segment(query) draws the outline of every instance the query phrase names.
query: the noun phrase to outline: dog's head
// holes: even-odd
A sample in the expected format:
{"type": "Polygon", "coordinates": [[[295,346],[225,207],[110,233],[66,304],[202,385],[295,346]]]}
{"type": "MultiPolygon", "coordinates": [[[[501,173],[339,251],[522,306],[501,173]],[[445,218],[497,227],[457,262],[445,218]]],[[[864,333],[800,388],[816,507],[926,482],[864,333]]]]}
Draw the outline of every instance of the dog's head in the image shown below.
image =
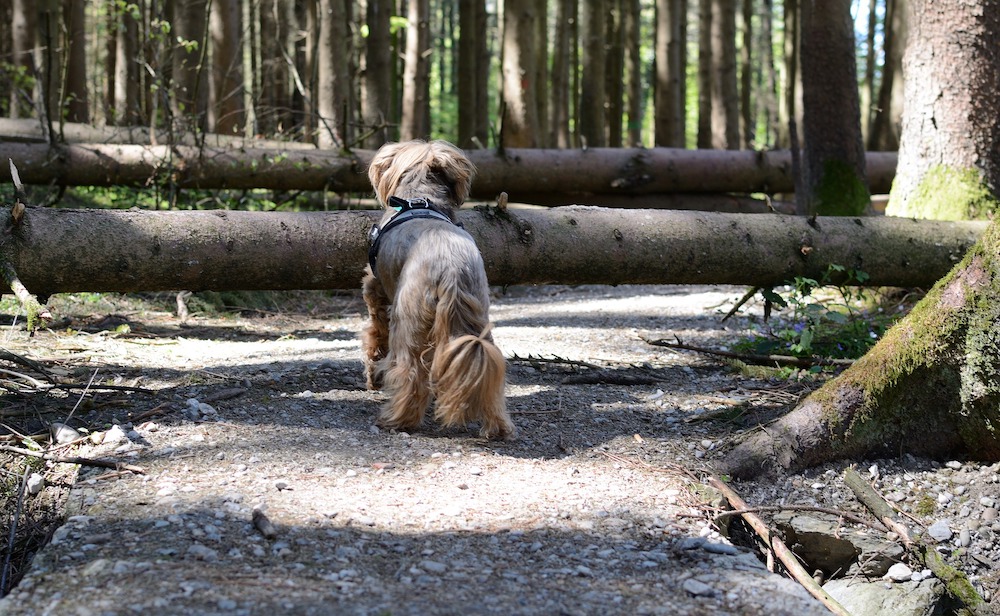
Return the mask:
{"type": "Polygon", "coordinates": [[[475,167],[460,149],[443,140],[427,142],[417,140],[387,144],[381,147],[370,163],[368,174],[379,201],[385,206],[390,196],[405,198],[426,198],[443,207],[459,208],[468,197],[472,180],[475,174],[475,167]]]}

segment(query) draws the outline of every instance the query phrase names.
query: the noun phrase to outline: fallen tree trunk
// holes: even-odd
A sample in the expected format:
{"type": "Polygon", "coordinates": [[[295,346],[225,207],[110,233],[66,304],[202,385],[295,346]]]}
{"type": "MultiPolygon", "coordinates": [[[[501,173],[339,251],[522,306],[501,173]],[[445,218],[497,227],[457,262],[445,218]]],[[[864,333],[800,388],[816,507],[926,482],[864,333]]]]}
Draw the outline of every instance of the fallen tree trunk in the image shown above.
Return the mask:
{"type": "MultiPolygon", "coordinates": [[[[200,148],[185,145],[165,146],[108,144],[76,144],[53,146],[34,143],[0,143],[0,160],[13,159],[25,184],[41,184],[106,186],[117,185],[144,186],[165,180],[182,188],[260,188],[276,190],[325,190],[366,193],[372,191],[365,172],[372,153],[359,150],[348,156],[325,150],[238,148],[200,148]]],[[[792,192],[791,155],[786,151],[767,152],[716,150],[594,148],[581,150],[508,149],[502,154],[492,150],[474,150],[466,152],[479,170],[471,191],[474,197],[491,199],[504,190],[513,202],[525,201],[521,195],[554,194],[566,196],[589,194],[624,195],[628,194],[792,192]]],[[[868,175],[872,193],[888,192],[895,169],[895,153],[868,153],[868,175]]],[[[0,169],[0,181],[7,179],[0,169]]]]}
{"type": "Polygon", "coordinates": [[[721,463],[721,471],[736,477],[746,477],[786,470],[797,470],[840,458],[857,459],[882,455],[897,456],[904,452],[938,458],[970,455],[979,460],[1000,460],[1000,352],[1000,227],[994,222],[961,262],[928,293],[906,317],[889,330],[873,348],[840,375],[815,392],[791,412],[738,445],[721,463]]]}
{"type": "MultiPolygon", "coordinates": [[[[525,209],[461,211],[460,219],[481,247],[491,285],[551,283],[571,284],[726,283],[769,287],[801,275],[819,278],[832,263],[868,271],[870,285],[931,286],[976,240],[986,223],[922,221],[887,218],[804,218],[771,214],[740,214],[568,207],[551,210],[525,209]]],[[[41,296],[62,292],[103,291],[310,289],[357,289],[367,257],[367,232],[378,216],[378,212],[295,212],[84,210],[29,208],[0,248],[29,290],[41,296]]]]}

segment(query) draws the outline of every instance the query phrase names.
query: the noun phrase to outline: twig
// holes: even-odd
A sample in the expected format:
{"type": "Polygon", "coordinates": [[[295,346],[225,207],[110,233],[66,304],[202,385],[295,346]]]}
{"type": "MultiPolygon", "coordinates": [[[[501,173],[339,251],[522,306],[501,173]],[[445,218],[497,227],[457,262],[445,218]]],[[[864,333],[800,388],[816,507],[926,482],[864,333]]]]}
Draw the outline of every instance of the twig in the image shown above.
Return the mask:
{"type": "Polygon", "coordinates": [[[16,454],[38,458],[57,463],[74,464],[93,467],[106,468],[121,471],[128,471],[138,474],[145,474],[145,470],[141,467],[115,461],[73,456],[67,457],[59,457],[48,453],[30,450],[7,445],[0,445],[0,451],[5,451],[16,454]]]}
{"type": "Polygon", "coordinates": [[[981,595],[977,592],[963,572],[945,563],[943,557],[934,548],[912,538],[907,527],[896,520],[892,507],[855,469],[848,467],[844,474],[844,482],[862,503],[888,527],[899,536],[906,548],[912,552],[924,566],[931,570],[934,575],[944,583],[950,595],[963,604],[976,616],[986,616],[991,613],[988,605],[981,595]]]}
{"type": "Polygon", "coordinates": [[[817,357],[803,358],[791,356],[775,355],[743,354],[711,349],[685,344],[678,339],[677,342],[671,342],[664,339],[654,339],[640,335],[642,340],[651,345],[692,351],[715,356],[738,360],[748,364],[765,365],[771,365],[775,364],[801,368],[810,368],[814,366],[836,366],[847,367],[855,362],[851,359],[829,358],[817,357]]]}
{"type": "MultiPolygon", "coordinates": [[[[750,512],[741,515],[782,563],[792,577],[834,614],[841,616],[851,616],[849,612],[838,602],[824,590],[817,583],[798,561],[793,553],[780,538],[773,536],[768,528],[761,518],[750,512]]],[[[750,509],[746,502],[726,484],[713,475],[708,480],[709,485],[722,493],[732,506],[738,509],[750,509]]]]}
{"type": "Polygon", "coordinates": [[[730,318],[745,304],[752,298],[753,298],[762,287],[755,286],[748,290],[732,308],[720,321],[724,322],[730,318]]]}
{"type": "Polygon", "coordinates": [[[584,361],[567,359],[556,356],[549,358],[538,356],[529,355],[526,357],[522,357],[515,354],[510,357],[508,361],[515,362],[527,363],[531,365],[542,364],[561,364],[571,366],[582,367],[601,371],[601,367],[584,361]]]}

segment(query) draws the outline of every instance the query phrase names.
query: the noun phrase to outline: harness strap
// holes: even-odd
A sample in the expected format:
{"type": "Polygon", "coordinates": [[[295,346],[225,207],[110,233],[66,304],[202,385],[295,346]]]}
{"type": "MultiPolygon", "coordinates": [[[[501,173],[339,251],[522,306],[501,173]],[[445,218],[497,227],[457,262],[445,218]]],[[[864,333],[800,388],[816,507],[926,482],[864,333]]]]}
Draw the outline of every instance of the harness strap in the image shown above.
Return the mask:
{"type": "Polygon", "coordinates": [[[451,218],[437,210],[433,204],[425,198],[407,199],[391,196],[389,200],[389,205],[399,211],[382,227],[374,224],[368,234],[369,245],[368,260],[373,275],[377,277],[376,262],[381,239],[391,230],[410,220],[419,219],[436,219],[461,227],[459,223],[454,223],[451,218]]]}

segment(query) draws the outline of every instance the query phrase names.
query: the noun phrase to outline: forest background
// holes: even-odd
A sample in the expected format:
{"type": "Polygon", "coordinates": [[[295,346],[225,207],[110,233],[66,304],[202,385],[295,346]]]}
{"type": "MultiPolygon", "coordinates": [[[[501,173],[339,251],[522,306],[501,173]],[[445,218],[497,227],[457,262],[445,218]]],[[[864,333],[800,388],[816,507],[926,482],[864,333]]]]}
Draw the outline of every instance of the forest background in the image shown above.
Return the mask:
{"type": "MultiPolygon", "coordinates": [[[[0,0],[0,116],[148,128],[146,138],[162,144],[205,133],[310,144],[329,149],[375,148],[389,140],[442,137],[466,148],[509,147],[552,148],[657,146],[763,150],[791,148],[795,124],[801,125],[801,74],[797,41],[800,8],[797,0],[586,0],[369,0],[360,3],[343,0],[44,0],[0,0]]],[[[868,150],[898,149],[901,112],[901,59],[906,33],[902,0],[859,0],[850,4],[863,135],[868,150]]]]}

